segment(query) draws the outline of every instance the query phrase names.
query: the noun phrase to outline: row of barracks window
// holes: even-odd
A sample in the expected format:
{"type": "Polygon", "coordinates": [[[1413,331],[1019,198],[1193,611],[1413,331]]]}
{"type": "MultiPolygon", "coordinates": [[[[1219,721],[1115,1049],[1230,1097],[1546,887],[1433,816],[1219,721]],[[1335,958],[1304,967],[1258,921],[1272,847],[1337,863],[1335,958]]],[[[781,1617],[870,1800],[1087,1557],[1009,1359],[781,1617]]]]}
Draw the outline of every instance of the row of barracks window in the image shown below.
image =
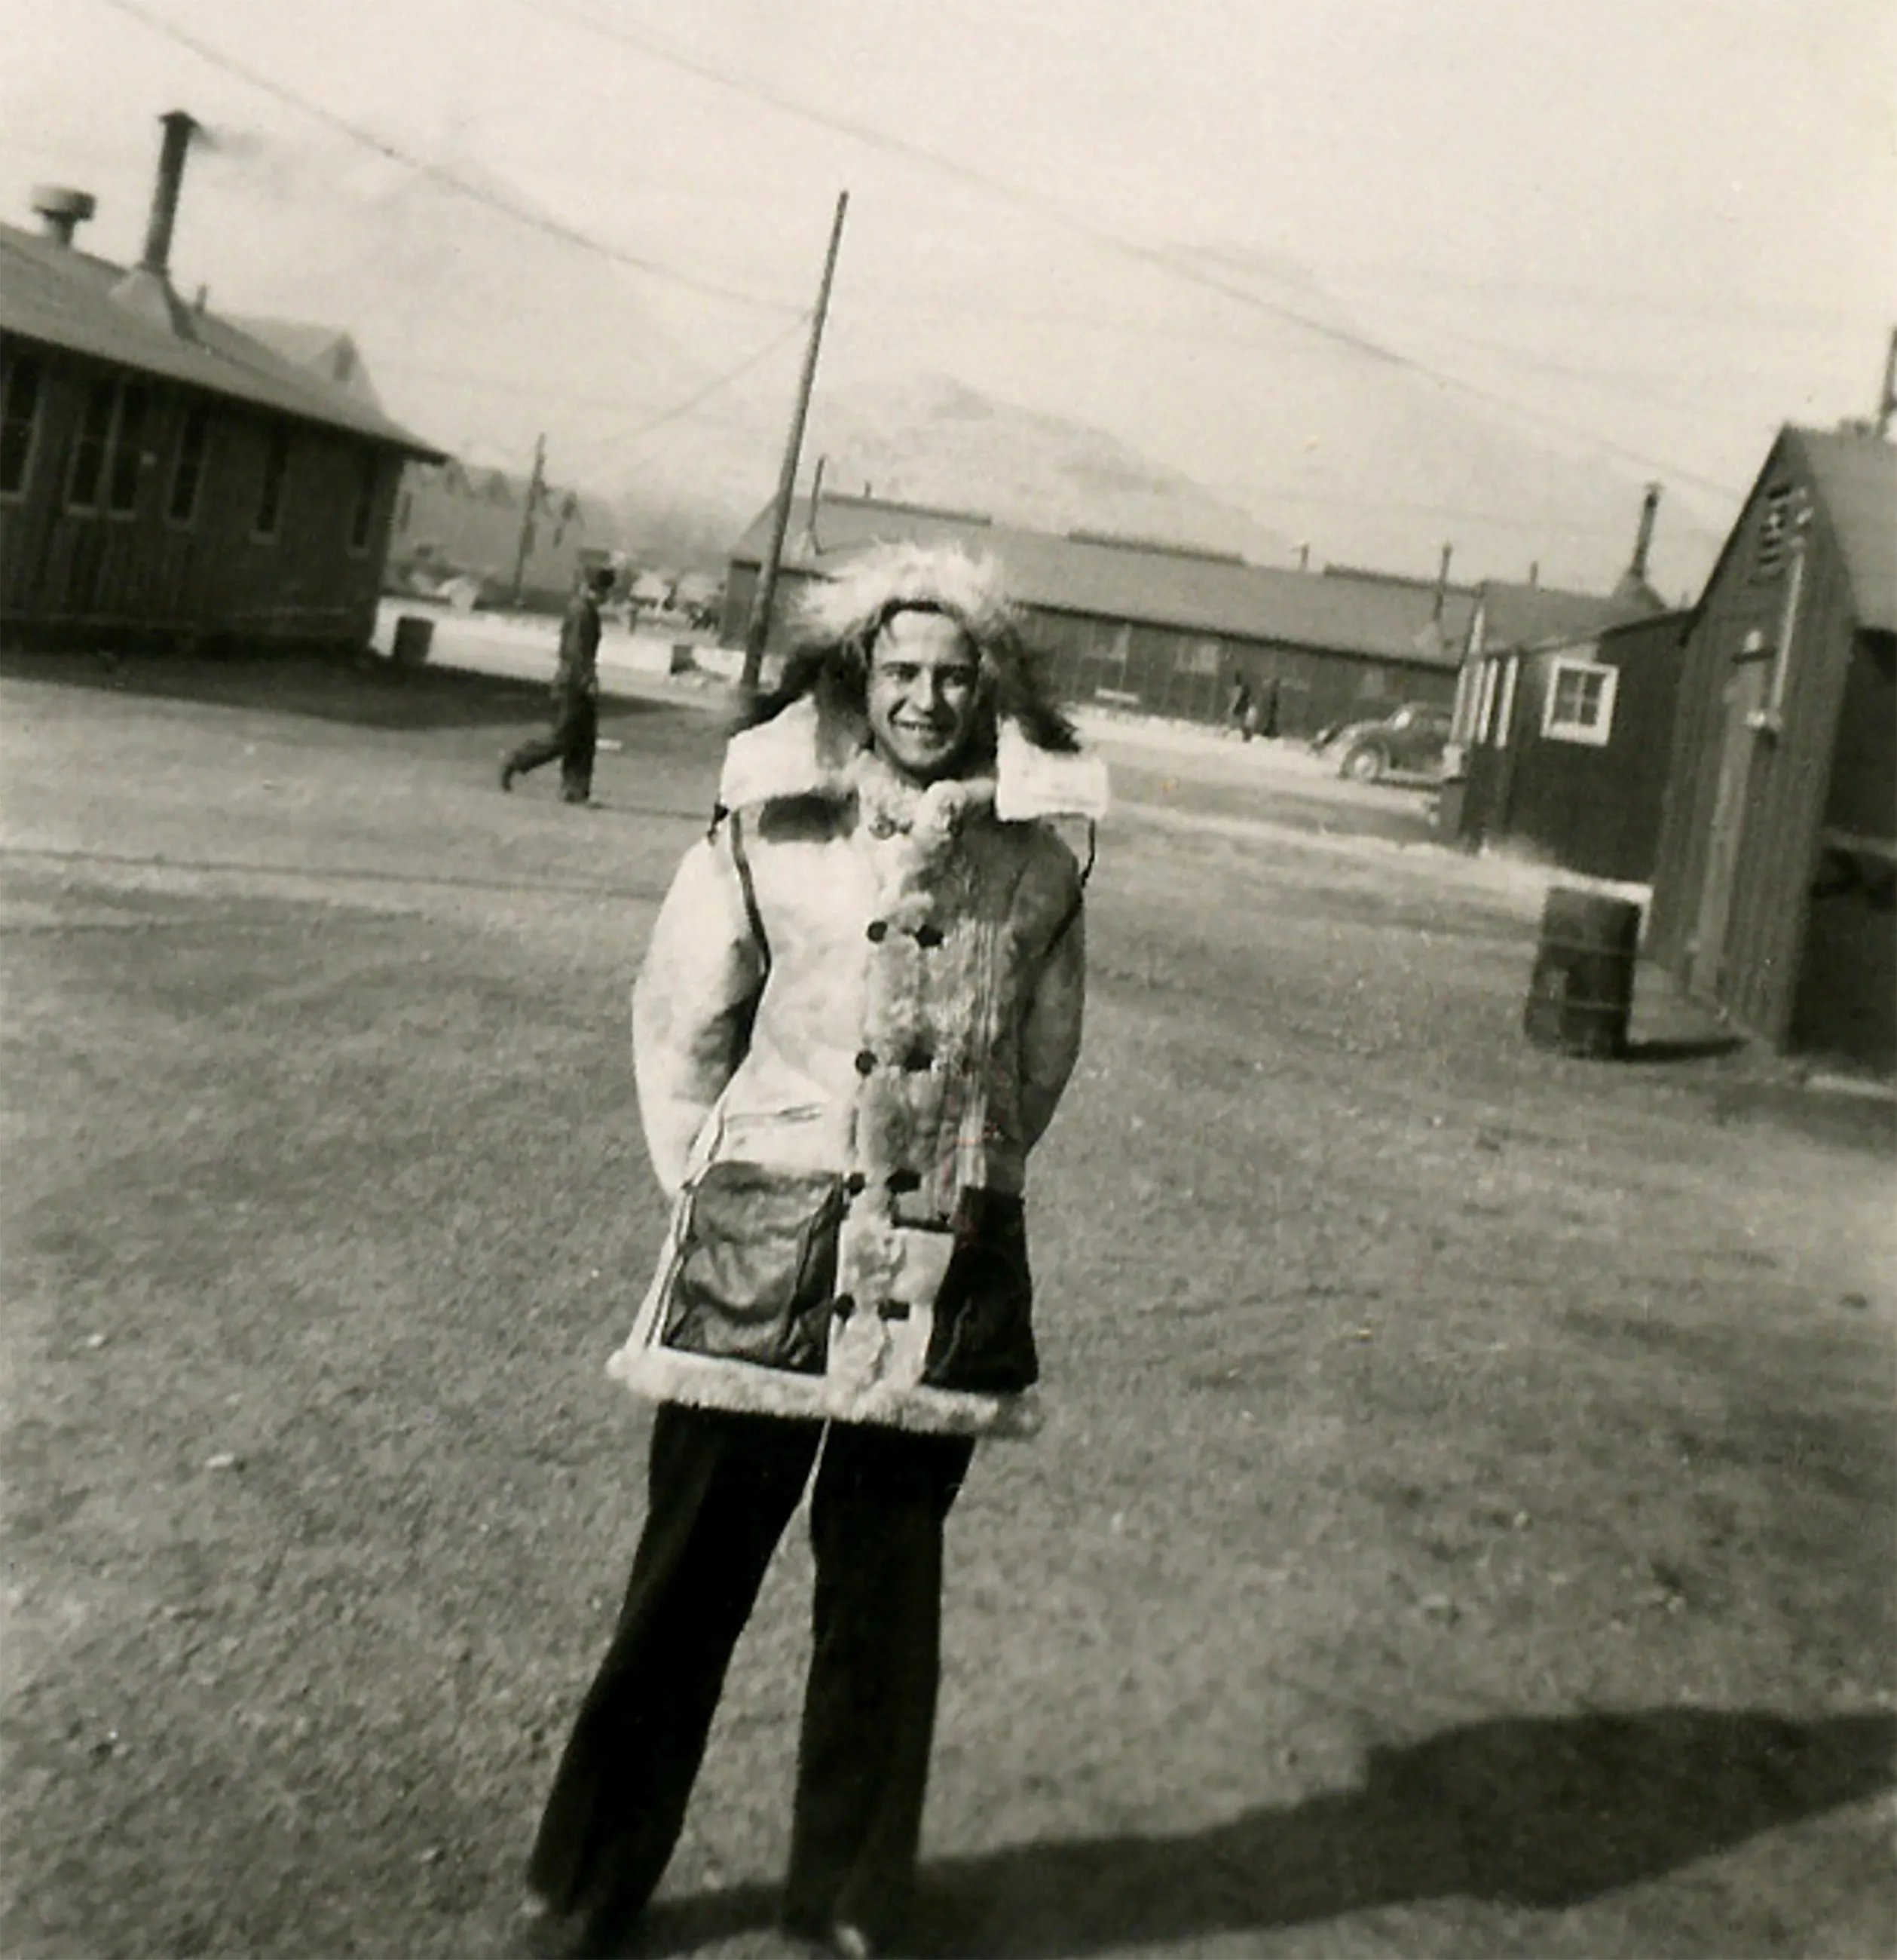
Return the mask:
{"type": "MultiPolygon", "coordinates": [[[[62,508],[71,514],[131,517],[140,510],[145,474],[157,463],[166,406],[174,406],[175,437],[163,493],[164,517],[171,525],[188,528],[195,522],[215,448],[214,405],[206,398],[160,389],[135,377],[99,376],[87,383],[79,425],[66,473],[62,508]]],[[[0,387],[0,498],[23,496],[34,456],[46,391],[46,363],[30,355],[8,359],[0,387]]],[[[296,442],[289,424],[269,425],[252,513],[252,536],[268,541],[280,534],[291,486],[296,442]]],[[[370,543],[380,478],[380,456],[366,445],[360,452],[346,533],[350,550],[360,552],[370,543]]]]}

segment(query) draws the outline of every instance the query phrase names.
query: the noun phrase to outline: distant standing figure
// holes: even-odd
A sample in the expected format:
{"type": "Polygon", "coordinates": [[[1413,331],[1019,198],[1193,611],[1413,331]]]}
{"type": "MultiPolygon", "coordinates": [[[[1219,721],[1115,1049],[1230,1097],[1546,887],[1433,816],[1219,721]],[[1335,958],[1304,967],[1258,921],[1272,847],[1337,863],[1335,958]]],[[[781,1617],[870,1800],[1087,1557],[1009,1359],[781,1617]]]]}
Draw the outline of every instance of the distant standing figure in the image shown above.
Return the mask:
{"type": "Polygon", "coordinates": [[[1276,739],[1279,733],[1280,682],[1275,674],[1266,679],[1261,693],[1254,701],[1252,711],[1254,718],[1253,731],[1267,739],[1276,739]]]}
{"type": "Polygon", "coordinates": [[[1228,719],[1245,740],[1250,740],[1254,730],[1253,722],[1255,706],[1250,689],[1244,676],[1235,676],[1228,706],[1228,719]]]}
{"type": "Polygon", "coordinates": [[[561,762],[564,801],[581,805],[589,802],[597,740],[598,705],[597,655],[602,630],[601,604],[614,585],[615,574],[610,568],[600,567],[588,573],[562,619],[558,668],[551,685],[554,723],[549,734],[528,740],[506,756],[500,768],[500,788],[510,791],[514,778],[557,758],[561,762]]]}

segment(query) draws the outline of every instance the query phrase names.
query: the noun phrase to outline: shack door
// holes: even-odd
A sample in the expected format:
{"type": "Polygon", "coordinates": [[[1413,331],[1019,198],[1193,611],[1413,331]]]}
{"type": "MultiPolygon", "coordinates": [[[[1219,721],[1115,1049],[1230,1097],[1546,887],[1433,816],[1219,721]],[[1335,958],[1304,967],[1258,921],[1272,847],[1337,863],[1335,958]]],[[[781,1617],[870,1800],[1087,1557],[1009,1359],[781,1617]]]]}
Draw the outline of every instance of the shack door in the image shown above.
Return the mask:
{"type": "Polygon", "coordinates": [[[1765,705],[1771,668],[1770,659],[1741,656],[1722,695],[1724,727],[1717,781],[1695,930],[1689,943],[1688,975],[1690,985],[1702,998],[1721,998],[1727,936],[1743,835],[1750,771],[1759,737],[1751,719],[1765,705]]]}

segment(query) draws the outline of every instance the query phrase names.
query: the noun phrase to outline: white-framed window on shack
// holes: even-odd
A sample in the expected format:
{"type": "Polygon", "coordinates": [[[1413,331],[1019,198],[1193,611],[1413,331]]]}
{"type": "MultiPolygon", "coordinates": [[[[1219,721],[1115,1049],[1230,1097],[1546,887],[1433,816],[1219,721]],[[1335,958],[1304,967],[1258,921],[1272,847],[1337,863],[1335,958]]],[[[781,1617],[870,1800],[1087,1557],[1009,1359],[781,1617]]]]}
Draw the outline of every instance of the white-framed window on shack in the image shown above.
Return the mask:
{"type": "Polygon", "coordinates": [[[1617,667],[1584,656],[1555,656],[1550,660],[1546,679],[1541,731],[1543,739],[1605,747],[1610,740],[1619,676],[1617,667]]]}
{"type": "Polygon", "coordinates": [[[282,423],[273,423],[267,430],[257,504],[253,524],[253,536],[260,540],[273,539],[278,534],[282,520],[291,444],[289,429],[282,423]]]}
{"type": "Polygon", "coordinates": [[[1096,620],[1090,622],[1079,651],[1095,681],[1123,679],[1130,653],[1131,632],[1130,625],[1096,620]]]}
{"type": "Polygon", "coordinates": [[[35,355],[8,355],[0,373],[0,499],[24,496],[37,448],[45,378],[45,363],[35,355]]]}
{"type": "Polygon", "coordinates": [[[1222,643],[1215,638],[1193,638],[1176,642],[1172,653],[1174,670],[1181,675],[1217,676],[1224,664],[1222,643]]]}
{"type": "Polygon", "coordinates": [[[380,456],[373,447],[365,447],[357,455],[356,478],[348,535],[348,549],[353,555],[366,552],[370,543],[380,487],[380,456]]]}
{"type": "Polygon", "coordinates": [[[137,511],[143,476],[148,461],[145,439],[152,405],[151,390],[145,384],[129,380],[120,384],[116,419],[106,474],[106,509],[114,516],[131,516],[137,511]]]}
{"type": "Polygon", "coordinates": [[[208,464],[213,412],[210,403],[200,396],[185,400],[178,425],[178,436],[167,501],[167,520],[173,525],[187,529],[195,523],[208,464]]]}
{"type": "Polygon", "coordinates": [[[111,453],[119,400],[119,385],[115,377],[95,376],[86,386],[67,482],[65,508],[71,511],[91,511],[99,507],[111,453]]]}

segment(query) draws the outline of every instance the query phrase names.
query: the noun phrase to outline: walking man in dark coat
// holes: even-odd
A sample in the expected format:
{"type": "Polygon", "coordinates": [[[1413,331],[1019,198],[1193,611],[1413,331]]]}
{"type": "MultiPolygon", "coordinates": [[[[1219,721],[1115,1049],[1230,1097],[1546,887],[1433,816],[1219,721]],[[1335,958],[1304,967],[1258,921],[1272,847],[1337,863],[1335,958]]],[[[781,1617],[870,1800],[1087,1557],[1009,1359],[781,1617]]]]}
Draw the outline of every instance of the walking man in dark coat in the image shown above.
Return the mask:
{"type": "Polygon", "coordinates": [[[510,791],[514,778],[557,758],[561,762],[563,800],[582,805],[589,802],[597,740],[598,692],[597,656],[602,631],[601,605],[615,584],[615,573],[603,565],[587,572],[562,619],[558,667],[551,686],[554,724],[548,734],[531,739],[510,752],[500,765],[500,788],[510,791]]]}

